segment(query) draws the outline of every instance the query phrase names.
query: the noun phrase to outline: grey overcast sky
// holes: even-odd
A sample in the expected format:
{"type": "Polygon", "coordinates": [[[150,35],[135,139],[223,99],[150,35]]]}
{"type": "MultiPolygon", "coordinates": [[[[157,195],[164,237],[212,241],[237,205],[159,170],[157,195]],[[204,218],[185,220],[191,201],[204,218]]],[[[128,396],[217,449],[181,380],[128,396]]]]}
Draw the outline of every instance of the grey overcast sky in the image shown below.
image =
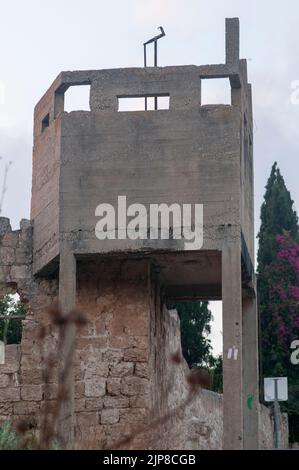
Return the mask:
{"type": "Polygon", "coordinates": [[[272,163],[277,160],[296,205],[299,210],[299,142],[298,129],[299,105],[291,103],[292,82],[299,79],[299,0],[252,0],[247,2],[239,0],[102,0],[53,0],[46,2],[35,0],[0,0],[0,155],[5,159],[0,161],[0,178],[4,170],[4,161],[13,161],[8,177],[8,187],[2,215],[10,217],[14,228],[18,228],[19,219],[29,217],[31,182],[31,158],[33,109],[35,104],[61,70],[70,70],[142,66],[143,58],[142,43],[157,33],[157,26],[162,25],[168,35],[159,42],[159,65],[220,63],[224,61],[224,18],[239,16],[241,31],[241,57],[248,59],[249,78],[253,86],[256,228],[258,228],[259,210],[266,182],[272,163]]]}

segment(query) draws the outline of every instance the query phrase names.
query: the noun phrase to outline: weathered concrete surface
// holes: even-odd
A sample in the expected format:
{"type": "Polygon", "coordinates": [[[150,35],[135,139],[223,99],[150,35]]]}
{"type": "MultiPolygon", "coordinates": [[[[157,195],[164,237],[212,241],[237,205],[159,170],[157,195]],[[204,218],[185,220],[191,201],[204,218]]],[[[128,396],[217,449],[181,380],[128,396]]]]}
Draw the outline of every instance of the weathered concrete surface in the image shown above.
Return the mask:
{"type": "Polygon", "coordinates": [[[127,195],[127,203],[141,203],[147,206],[154,203],[204,204],[204,250],[222,250],[223,231],[228,225],[234,237],[242,232],[250,255],[253,260],[252,129],[251,92],[247,79],[246,62],[237,58],[239,46],[237,19],[226,21],[226,63],[206,66],[189,66],[118,69],[91,71],[62,72],[37,105],[35,111],[35,124],[32,217],[35,221],[34,248],[34,272],[38,272],[57,259],[60,243],[67,240],[75,254],[105,253],[130,250],[144,253],[152,250],[183,251],[185,245],[179,240],[97,240],[94,233],[96,221],[95,210],[100,203],[111,203],[116,206],[118,195],[127,195]],[[232,105],[201,106],[201,79],[230,77],[232,89],[232,105]],[[117,97],[153,95],[170,95],[170,110],[117,113],[117,97]],[[91,84],[90,112],[75,111],[71,113],[64,113],[63,102],[64,93],[68,86],[91,84]],[[42,130],[42,120],[49,114],[49,126],[42,130]],[[48,188],[50,178],[54,183],[48,188]]]}
{"type": "MultiPolygon", "coordinates": [[[[161,306],[167,299],[222,298],[224,323],[224,387],[223,410],[225,448],[253,448],[258,446],[258,406],[244,410],[245,397],[250,393],[257,404],[256,303],[248,310],[250,317],[243,323],[246,296],[255,297],[253,215],[253,174],[251,89],[247,79],[246,61],[239,59],[239,26],[237,18],[226,21],[226,58],[224,64],[157,68],[62,72],[35,107],[32,201],[31,217],[33,229],[22,227],[18,235],[12,235],[8,221],[3,221],[0,230],[13,246],[3,245],[0,261],[4,290],[17,288],[27,301],[28,309],[21,349],[22,353],[20,377],[39,389],[21,388],[21,396],[32,403],[39,402],[44,391],[37,377],[41,370],[42,354],[32,339],[41,323],[45,322],[50,332],[46,349],[55,346],[56,337],[43,314],[44,308],[59,297],[64,311],[79,303],[83,309],[93,312],[90,324],[97,323],[78,339],[79,365],[85,363],[83,372],[75,363],[69,382],[74,384],[73,397],[64,415],[70,417],[65,434],[66,439],[72,439],[73,429],[77,437],[86,430],[97,437],[98,444],[110,445],[139,421],[145,421],[156,394],[161,365],[153,359],[161,356],[163,341],[153,356],[156,339],[152,334],[161,322],[161,306]],[[95,236],[95,208],[102,202],[116,205],[118,195],[127,195],[127,204],[142,203],[147,207],[152,203],[204,204],[203,250],[187,251],[183,240],[98,240],[95,236]],[[150,94],[170,96],[170,110],[117,113],[117,99],[124,96],[146,96],[150,94]],[[230,78],[232,105],[201,106],[201,79],[230,78]],[[64,94],[69,86],[91,84],[90,112],[64,112],[64,94]],[[238,350],[236,358],[229,355],[232,348],[238,350]],[[159,296],[160,306],[154,303],[159,296]],[[248,359],[248,369],[243,357],[248,359]]],[[[163,411],[166,399],[155,401],[163,411]]],[[[139,447],[145,444],[140,437],[139,447]]]]}

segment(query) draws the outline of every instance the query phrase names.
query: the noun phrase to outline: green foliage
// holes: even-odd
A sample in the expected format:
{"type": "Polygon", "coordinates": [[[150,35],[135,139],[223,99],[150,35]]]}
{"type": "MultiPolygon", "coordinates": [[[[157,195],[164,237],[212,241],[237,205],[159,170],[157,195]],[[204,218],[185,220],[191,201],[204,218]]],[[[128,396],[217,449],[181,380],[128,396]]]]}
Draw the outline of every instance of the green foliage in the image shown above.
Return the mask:
{"type": "Polygon", "coordinates": [[[9,422],[5,422],[1,428],[0,426],[0,450],[14,450],[18,449],[19,443],[19,439],[16,433],[12,431],[11,426],[9,422]]]}
{"type": "MultiPolygon", "coordinates": [[[[10,422],[6,421],[0,428],[0,450],[35,450],[40,449],[40,443],[34,430],[30,430],[30,429],[25,432],[18,434],[12,430],[10,422]]],[[[62,450],[61,445],[57,441],[53,441],[50,446],[48,450],[62,450]]]]}
{"type": "Polygon", "coordinates": [[[4,315],[7,317],[4,319],[0,318],[0,340],[4,340],[4,336],[6,336],[6,344],[18,344],[21,342],[22,330],[22,321],[18,319],[10,319],[9,316],[14,315],[20,316],[21,318],[25,316],[25,311],[24,306],[21,301],[15,299],[10,295],[5,295],[0,301],[0,316],[4,315]]]}
{"type": "Polygon", "coordinates": [[[208,307],[208,302],[192,301],[185,301],[183,302],[178,302],[169,306],[171,308],[175,308],[177,311],[180,319],[181,329],[181,338],[183,355],[187,362],[190,368],[209,365],[211,361],[211,346],[210,341],[207,337],[211,330],[210,327],[210,322],[212,318],[212,314],[208,307]]]}
{"type": "Polygon", "coordinates": [[[223,386],[223,366],[221,354],[215,358],[212,354],[211,342],[207,337],[211,331],[210,323],[212,319],[212,314],[209,309],[207,301],[185,301],[178,302],[168,305],[168,308],[173,308],[177,310],[180,320],[181,333],[182,353],[190,368],[203,368],[209,371],[211,377],[212,389],[217,392],[222,392],[223,386]]]}
{"type": "Polygon", "coordinates": [[[267,184],[264,199],[261,210],[261,225],[258,237],[259,241],[258,260],[258,287],[261,345],[261,377],[287,376],[289,383],[289,400],[281,406],[291,414],[293,422],[299,419],[299,378],[297,366],[292,365],[290,361],[290,344],[292,340],[299,338],[299,258],[298,231],[298,218],[293,206],[293,202],[278,168],[276,162],[272,168],[267,184]]]}
{"type": "Polygon", "coordinates": [[[212,358],[211,362],[211,366],[209,369],[210,375],[211,373],[212,385],[212,390],[216,392],[221,393],[223,392],[223,360],[221,355],[219,355],[215,358],[212,358]]]}
{"type": "Polygon", "coordinates": [[[258,273],[262,274],[264,268],[275,259],[277,248],[276,240],[275,239],[276,235],[281,234],[285,231],[289,232],[294,241],[298,239],[298,218],[296,212],[293,208],[293,201],[291,198],[290,193],[287,189],[284,180],[275,161],[272,167],[270,176],[267,183],[264,197],[264,201],[261,207],[261,224],[258,236],[259,243],[258,256],[258,273]]]}

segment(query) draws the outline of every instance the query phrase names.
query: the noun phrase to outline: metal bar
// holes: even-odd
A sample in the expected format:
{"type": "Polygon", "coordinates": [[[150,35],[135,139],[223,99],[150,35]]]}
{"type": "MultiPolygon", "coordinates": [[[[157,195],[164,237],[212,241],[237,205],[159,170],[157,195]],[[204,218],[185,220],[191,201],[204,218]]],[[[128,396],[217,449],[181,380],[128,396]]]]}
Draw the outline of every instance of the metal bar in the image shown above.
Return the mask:
{"type": "Polygon", "coordinates": [[[274,400],[274,423],[275,443],[275,448],[278,449],[280,448],[280,408],[278,400],[278,380],[273,378],[274,382],[275,391],[274,400]]]}
{"type": "Polygon", "coordinates": [[[161,38],[165,36],[165,32],[162,26],[159,26],[158,29],[160,29],[161,33],[158,35],[152,38],[143,44],[145,44],[146,45],[156,41],[161,38]]]}
{"type": "MultiPolygon", "coordinates": [[[[147,56],[146,43],[144,43],[144,66],[146,69],[147,65],[147,56]]],[[[145,112],[147,109],[147,97],[145,97],[145,112]]]]}
{"type": "Polygon", "coordinates": [[[25,316],[9,315],[0,315],[0,320],[2,319],[6,320],[7,319],[11,320],[9,319],[25,319],[25,316]]]}
{"type": "MultiPolygon", "coordinates": [[[[161,32],[160,34],[152,38],[143,44],[144,50],[144,66],[146,69],[147,65],[147,51],[146,46],[151,43],[154,43],[154,66],[157,67],[157,40],[165,36],[165,32],[162,26],[158,26],[161,32]]],[[[156,95],[154,98],[154,109],[157,110],[158,108],[158,98],[156,95]]],[[[145,97],[145,110],[147,110],[147,97],[145,97]]]]}
{"type": "Polygon", "coordinates": [[[146,50],[146,44],[143,44],[144,48],[144,67],[147,67],[147,63],[146,50]]]}
{"type": "Polygon", "coordinates": [[[5,346],[7,343],[7,337],[9,324],[9,320],[6,319],[4,323],[3,336],[3,342],[5,346]]]}
{"type": "MultiPolygon", "coordinates": [[[[155,40],[154,45],[154,66],[157,67],[157,40],[155,40]]],[[[154,109],[157,110],[158,108],[158,98],[156,95],[154,98],[154,109]]]]}

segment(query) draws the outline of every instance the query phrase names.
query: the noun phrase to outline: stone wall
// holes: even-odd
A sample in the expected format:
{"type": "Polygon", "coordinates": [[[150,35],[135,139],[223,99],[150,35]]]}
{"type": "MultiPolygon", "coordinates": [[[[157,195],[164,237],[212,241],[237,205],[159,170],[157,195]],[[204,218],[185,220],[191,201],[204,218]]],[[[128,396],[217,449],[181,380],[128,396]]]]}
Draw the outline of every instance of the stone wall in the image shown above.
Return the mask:
{"type": "Polygon", "coordinates": [[[222,395],[206,390],[199,390],[192,401],[187,406],[183,406],[190,393],[190,387],[187,381],[190,371],[189,367],[183,357],[179,364],[172,361],[171,356],[178,352],[182,358],[181,348],[180,325],[176,310],[169,311],[164,307],[161,313],[160,332],[157,336],[158,348],[160,352],[158,357],[161,362],[160,375],[156,383],[157,391],[157,398],[160,403],[160,415],[164,416],[172,409],[173,417],[163,426],[159,435],[159,441],[155,443],[155,447],[166,449],[221,449],[223,428],[222,417],[222,395]]]}
{"type": "Polygon", "coordinates": [[[1,407],[0,422],[6,421],[9,417],[13,424],[25,418],[35,421],[36,426],[39,426],[41,408],[43,407],[45,395],[42,372],[43,357],[46,351],[51,349],[55,344],[55,335],[46,312],[47,307],[57,300],[57,280],[34,279],[32,275],[32,227],[30,222],[26,220],[21,221],[19,230],[12,231],[9,219],[1,217],[0,222],[0,295],[2,296],[8,293],[18,293],[25,306],[26,317],[23,321],[22,341],[20,345],[8,345],[5,349],[5,364],[0,365],[0,401],[1,407]],[[41,343],[38,339],[41,324],[48,328],[46,341],[41,343]]]}
{"type": "MultiPolygon", "coordinates": [[[[180,405],[187,399],[190,389],[186,379],[190,371],[184,358],[180,364],[176,364],[171,361],[171,356],[176,352],[181,353],[180,325],[178,316],[175,310],[168,311],[164,306],[161,317],[151,324],[155,326],[155,333],[152,338],[152,342],[159,353],[159,367],[156,363],[156,380],[155,384],[158,412],[160,416],[164,416],[171,410],[177,410],[172,418],[160,429],[154,447],[168,449],[181,449],[185,450],[200,449],[222,449],[223,422],[222,405],[222,395],[206,390],[200,390],[194,400],[187,406],[180,409],[180,405]]],[[[274,449],[274,425],[271,410],[260,404],[259,411],[259,445],[260,449],[274,449]]],[[[281,418],[281,448],[288,449],[288,415],[284,413],[281,418]]],[[[156,296],[156,308],[161,300],[156,296]]],[[[155,308],[156,315],[159,310],[155,308]]],[[[157,434],[157,428],[154,433],[157,434]]]]}
{"type": "MultiPolygon", "coordinates": [[[[88,323],[76,340],[75,380],[76,436],[81,440],[88,434],[92,435],[93,443],[97,448],[114,446],[118,441],[131,434],[148,416],[150,403],[149,398],[149,380],[148,369],[149,347],[149,304],[148,281],[148,263],[144,261],[98,261],[78,263],[78,284],[77,291],[78,307],[87,315],[88,323]]],[[[139,447],[144,445],[142,437],[133,444],[139,447]]]]}
{"type": "MultiPolygon", "coordinates": [[[[134,438],[130,445],[135,448],[178,449],[221,449],[223,428],[222,417],[222,395],[201,389],[187,406],[182,406],[189,393],[189,386],[186,379],[190,371],[184,359],[178,365],[170,359],[173,354],[181,350],[180,328],[178,316],[175,310],[168,311],[163,304],[162,290],[157,281],[155,272],[149,260],[108,258],[97,257],[91,261],[85,259],[77,261],[77,305],[87,317],[87,324],[76,337],[74,366],[75,386],[75,446],[81,448],[113,448],[120,440],[133,434],[134,438]],[[144,425],[148,426],[145,432],[138,432],[144,425]],[[163,419],[170,414],[169,420],[163,419]]],[[[41,414],[46,404],[54,402],[57,392],[57,369],[51,378],[49,386],[45,389],[42,376],[43,360],[55,347],[57,338],[55,329],[46,313],[47,307],[57,301],[58,291],[58,279],[55,273],[49,279],[32,277],[32,227],[28,221],[21,221],[20,230],[12,231],[8,219],[0,218],[0,294],[18,292],[26,307],[26,318],[23,322],[23,332],[21,345],[8,345],[5,349],[5,364],[0,365],[0,424],[8,420],[14,423],[25,418],[35,422],[39,428],[41,414]],[[47,334],[43,342],[38,338],[41,324],[46,328],[47,334]]],[[[273,448],[273,423],[268,408],[260,407],[260,448],[273,448]]],[[[282,418],[283,447],[287,447],[287,417],[282,418]]]]}
{"type": "Polygon", "coordinates": [[[4,422],[11,419],[12,416],[19,414],[20,403],[21,399],[20,392],[20,345],[7,345],[5,348],[5,363],[0,365],[0,425],[4,422]]]}

